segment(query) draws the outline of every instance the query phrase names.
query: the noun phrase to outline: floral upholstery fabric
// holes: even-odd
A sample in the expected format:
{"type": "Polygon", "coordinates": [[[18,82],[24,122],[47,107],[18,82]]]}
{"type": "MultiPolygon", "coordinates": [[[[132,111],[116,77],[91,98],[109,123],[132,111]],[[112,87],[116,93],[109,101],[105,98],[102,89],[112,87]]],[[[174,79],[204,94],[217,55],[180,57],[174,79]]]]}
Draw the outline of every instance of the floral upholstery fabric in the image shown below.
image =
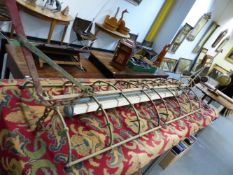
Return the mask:
{"type": "MultiPolygon", "coordinates": [[[[24,80],[5,80],[0,83],[0,174],[22,175],[74,175],[91,174],[96,175],[101,174],[131,174],[141,168],[173,146],[177,144],[186,137],[207,126],[218,117],[214,109],[210,108],[206,104],[201,104],[201,112],[189,115],[168,125],[164,125],[159,129],[140,138],[113,149],[112,150],[87,160],[75,165],[70,168],[65,168],[68,151],[67,141],[61,129],[61,123],[54,112],[45,119],[46,124],[44,128],[38,130],[36,126],[38,119],[43,115],[45,107],[39,102],[33,88],[22,89],[20,85],[24,84],[24,80]]],[[[98,111],[77,116],[70,118],[64,118],[69,129],[69,133],[71,137],[72,151],[72,159],[74,160],[83,157],[107,147],[109,140],[109,135],[102,112],[98,111]]],[[[112,109],[108,109],[107,113],[112,124],[114,144],[137,134],[138,130],[137,122],[135,122],[135,114],[130,107],[126,106],[112,109]]],[[[163,103],[159,100],[155,102],[163,121],[169,121],[180,115],[190,112],[190,104],[186,96],[182,95],[178,99],[181,106],[181,110],[177,102],[177,99],[171,98],[166,99],[166,104],[168,109],[169,115],[163,115],[166,110],[163,103]]],[[[148,102],[134,105],[140,115],[140,132],[144,132],[154,127],[158,116],[151,104],[148,102]]],[[[48,93],[57,95],[64,93],[64,88],[55,85],[65,82],[62,80],[52,80],[46,79],[41,82],[51,86],[45,88],[48,93]]],[[[198,103],[193,100],[192,105],[193,110],[198,107],[198,103]]],[[[85,84],[95,80],[81,80],[85,84]]]]}

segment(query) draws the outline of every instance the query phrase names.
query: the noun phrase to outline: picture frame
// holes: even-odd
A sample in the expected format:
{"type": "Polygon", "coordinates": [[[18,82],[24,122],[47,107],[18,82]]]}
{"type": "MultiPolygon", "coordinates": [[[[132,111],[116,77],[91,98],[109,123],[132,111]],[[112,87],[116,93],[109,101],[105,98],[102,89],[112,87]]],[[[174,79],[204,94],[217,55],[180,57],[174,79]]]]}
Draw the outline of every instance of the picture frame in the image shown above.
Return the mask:
{"type": "Polygon", "coordinates": [[[215,80],[217,80],[219,76],[225,74],[229,75],[231,73],[225,69],[217,64],[214,64],[214,65],[208,74],[208,76],[214,79],[215,80]]]}
{"type": "Polygon", "coordinates": [[[228,32],[227,28],[226,30],[222,31],[215,40],[211,46],[213,48],[217,46],[227,33],[228,32]]]}
{"type": "Polygon", "coordinates": [[[208,40],[220,25],[217,24],[217,22],[213,21],[203,36],[198,42],[196,46],[194,48],[192,52],[194,53],[198,53],[200,52],[202,48],[208,40]]]}
{"type": "Polygon", "coordinates": [[[231,63],[233,63],[233,46],[228,53],[226,57],[226,60],[230,62],[231,63]]]}
{"type": "Polygon", "coordinates": [[[164,71],[170,72],[174,72],[177,62],[177,60],[176,59],[168,58],[164,58],[160,66],[160,70],[161,69],[164,71]]]}
{"type": "Polygon", "coordinates": [[[188,42],[189,41],[193,41],[196,37],[198,34],[206,24],[209,20],[211,17],[211,12],[204,14],[198,21],[195,26],[192,30],[187,37],[188,42]]]}
{"type": "Polygon", "coordinates": [[[193,65],[191,69],[192,72],[194,72],[198,71],[203,62],[203,59],[206,55],[208,51],[208,49],[206,48],[202,48],[200,52],[197,57],[196,57],[193,65]]]}
{"type": "Polygon", "coordinates": [[[175,69],[175,73],[183,74],[185,71],[189,71],[192,63],[193,61],[189,59],[185,58],[180,58],[177,64],[175,69]]]}
{"type": "Polygon", "coordinates": [[[141,0],[125,0],[133,4],[134,5],[141,5],[139,4],[143,1],[141,0]]]}
{"type": "Polygon", "coordinates": [[[185,23],[185,25],[181,28],[172,41],[169,50],[170,53],[175,53],[176,51],[179,47],[188,34],[193,28],[192,26],[187,23],[185,23]]]}
{"type": "Polygon", "coordinates": [[[223,51],[223,48],[230,39],[230,37],[228,37],[224,39],[219,45],[216,49],[215,52],[219,53],[223,51]]]}

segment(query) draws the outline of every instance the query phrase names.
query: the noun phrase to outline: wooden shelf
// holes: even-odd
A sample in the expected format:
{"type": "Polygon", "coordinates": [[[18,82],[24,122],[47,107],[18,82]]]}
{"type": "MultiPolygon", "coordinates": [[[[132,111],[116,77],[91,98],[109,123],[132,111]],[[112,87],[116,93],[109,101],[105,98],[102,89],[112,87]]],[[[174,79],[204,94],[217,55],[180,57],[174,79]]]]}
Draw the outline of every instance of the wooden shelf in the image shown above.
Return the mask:
{"type": "Polygon", "coordinates": [[[130,37],[129,33],[128,35],[125,35],[117,31],[112,31],[106,28],[101,24],[99,23],[95,23],[96,31],[95,30],[95,35],[97,35],[97,34],[100,30],[111,35],[111,36],[119,38],[130,38],[130,37]]]}

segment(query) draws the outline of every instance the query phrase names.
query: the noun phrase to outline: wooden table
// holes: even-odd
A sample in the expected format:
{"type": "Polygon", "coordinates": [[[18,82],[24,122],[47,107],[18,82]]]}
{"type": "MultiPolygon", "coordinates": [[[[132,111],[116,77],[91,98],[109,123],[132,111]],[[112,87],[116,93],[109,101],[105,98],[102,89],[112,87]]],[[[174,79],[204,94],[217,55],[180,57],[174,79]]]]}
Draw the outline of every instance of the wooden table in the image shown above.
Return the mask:
{"type": "MultiPolygon", "coordinates": [[[[18,79],[22,79],[26,77],[25,76],[29,75],[29,71],[25,61],[24,58],[23,54],[20,48],[21,47],[10,46],[12,45],[6,45],[6,48],[8,55],[5,78],[9,78],[9,73],[11,72],[14,78],[18,79]]],[[[76,78],[105,78],[104,76],[91,62],[84,58],[80,59],[82,66],[87,70],[84,72],[80,71],[77,67],[73,65],[73,66],[70,65],[62,66],[66,71],[76,78]]],[[[40,78],[62,78],[62,76],[58,73],[53,68],[46,64],[42,67],[44,68],[39,68],[39,64],[40,63],[36,62],[37,69],[40,78]]]]}
{"type": "Polygon", "coordinates": [[[100,30],[106,33],[107,33],[113,37],[118,38],[130,38],[130,35],[128,34],[129,35],[125,35],[117,31],[112,31],[104,27],[103,25],[99,23],[95,23],[95,35],[97,35],[100,30]]]}
{"type": "MultiPolygon", "coordinates": [[[[80,49],[72,47],[60,45],[50,44],[38,43],[34,43],[34,45],[38,48],[44,53],[53,59],[57,64],[62,65],[80,65],[79,60],[81,59],[80,54],[81,53],[90,53],[90,51],[84,49],[80,49]]],[[[40,66],[40,68],[42,68],[45,62],[41,59],[39,60],[40,66]]]]}
{"type": "Polygon", "coordinates": [[[113,53],[100,52],[96,51],[92,51],[90,55],[89,59],[95,66],[99,68],[104,75],[109,78],[167,78],[168,76],[165,72],[160,69],[157,69],[154,73],[140,72],[136,72],[132,70],[127,67],[123,70],[119,70],[112,66],[111,63],[113,57],[113,53]]]}
{"type": "Polygon", "coordinates": [[[24,0],[16,0],[20,8],[31,15],[42,19],[50,22],[50,27],[48,35],[48,43],[50,43],[54,29],[56,25],[64,25],[64,28],[63,33],[61,39],[61,43],[63,43],[68,26],[73,19],[72,18],[70,15],[66,16],[64,15],[60,12],[53,13],[53,12],[47,9],[43,9],[43,7],[38,6],[34,6],[24,0]]]}

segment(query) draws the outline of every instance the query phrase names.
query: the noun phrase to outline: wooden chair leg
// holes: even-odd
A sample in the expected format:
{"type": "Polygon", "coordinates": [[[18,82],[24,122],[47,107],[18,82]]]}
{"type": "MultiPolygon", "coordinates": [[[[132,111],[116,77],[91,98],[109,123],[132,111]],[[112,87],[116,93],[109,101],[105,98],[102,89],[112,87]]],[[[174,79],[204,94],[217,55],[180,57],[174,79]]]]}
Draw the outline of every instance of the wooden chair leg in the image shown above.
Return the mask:
{"type": "Polygon", "coordinates": [[[44,61],[43,63],[43,61],[39,59],[39,67],[42,68],[43,68],[44,61]]]}

